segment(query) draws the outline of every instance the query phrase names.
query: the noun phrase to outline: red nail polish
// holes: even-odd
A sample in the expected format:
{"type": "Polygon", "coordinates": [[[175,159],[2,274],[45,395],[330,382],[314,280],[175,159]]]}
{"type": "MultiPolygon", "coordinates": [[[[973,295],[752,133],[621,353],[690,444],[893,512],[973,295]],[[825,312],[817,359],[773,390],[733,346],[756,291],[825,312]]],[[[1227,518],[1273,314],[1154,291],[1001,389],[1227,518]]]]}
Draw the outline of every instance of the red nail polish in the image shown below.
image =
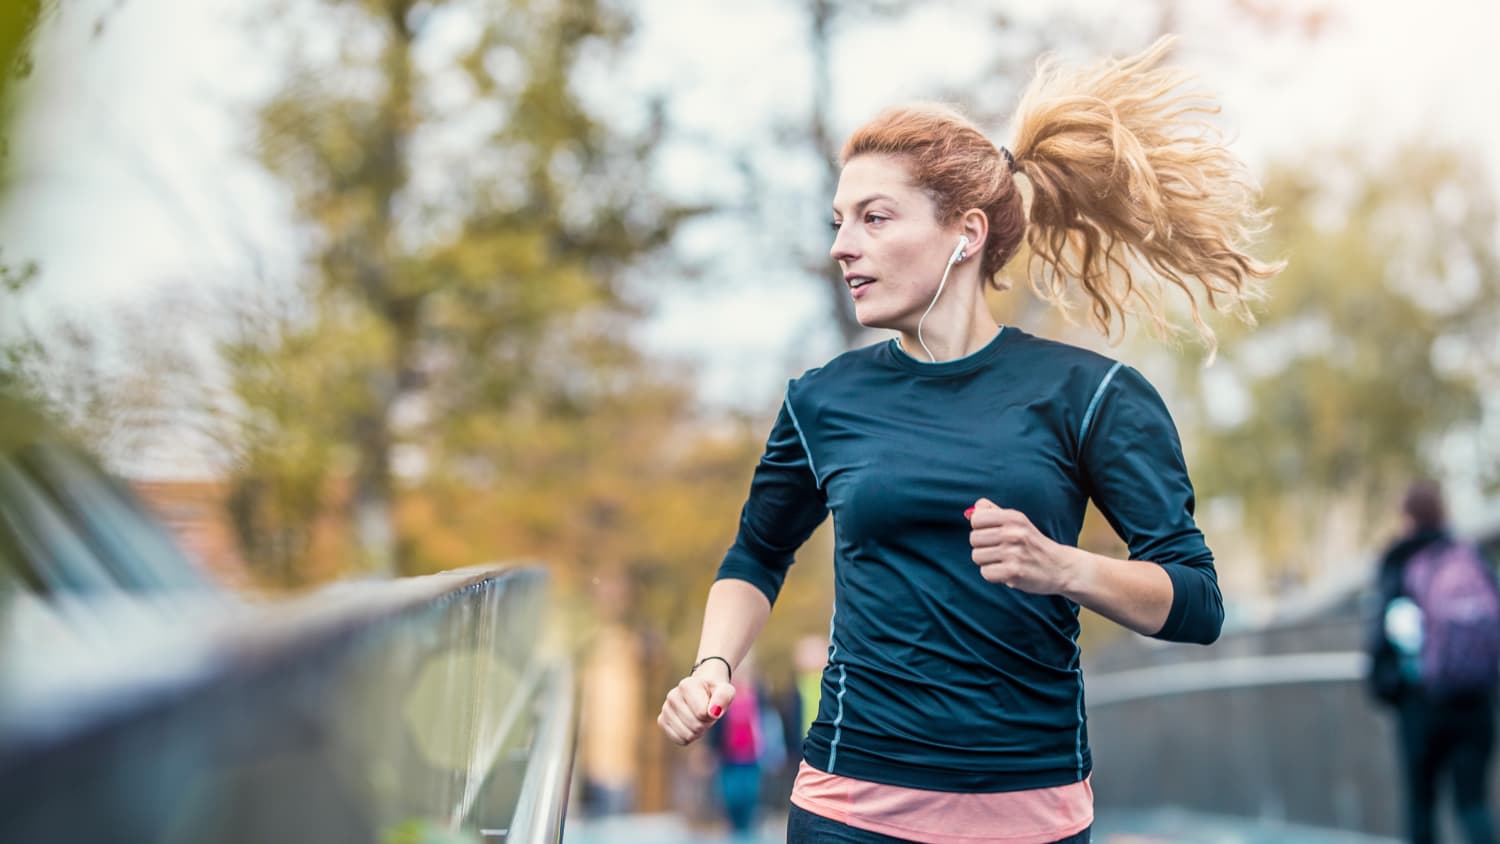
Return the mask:
{"type": "Polygon", "coordinates": [[[974,506],[964,510],[964,515],[966,519],[971,518],[975,510],[974,506]]]}
{"type": "Polygon", "coordinates": [[[722,715],[722,707],[715,705],[710,708],[710,713],[712,717],[717,718],[722,715]]]}

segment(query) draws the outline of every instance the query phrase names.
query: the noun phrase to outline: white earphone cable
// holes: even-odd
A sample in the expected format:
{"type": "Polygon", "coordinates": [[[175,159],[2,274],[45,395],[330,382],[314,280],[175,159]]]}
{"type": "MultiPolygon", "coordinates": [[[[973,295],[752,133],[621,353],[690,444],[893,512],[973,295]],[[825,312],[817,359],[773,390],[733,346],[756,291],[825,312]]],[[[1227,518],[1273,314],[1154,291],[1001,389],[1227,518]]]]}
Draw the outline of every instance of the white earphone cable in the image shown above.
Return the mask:
{"type": "Polygon", "coordinates": [[[943,291],[948,277],[954,264],[966,256],[963,250],[967,243],[967,238],[961,238],[959,248],[954,251],[946,266],[939,286],[930,304],[920,319],[917,331],[919,341],[930,362],[936,363],[935,357],[927,346],[922,336],[922,325],[943,291]]]}

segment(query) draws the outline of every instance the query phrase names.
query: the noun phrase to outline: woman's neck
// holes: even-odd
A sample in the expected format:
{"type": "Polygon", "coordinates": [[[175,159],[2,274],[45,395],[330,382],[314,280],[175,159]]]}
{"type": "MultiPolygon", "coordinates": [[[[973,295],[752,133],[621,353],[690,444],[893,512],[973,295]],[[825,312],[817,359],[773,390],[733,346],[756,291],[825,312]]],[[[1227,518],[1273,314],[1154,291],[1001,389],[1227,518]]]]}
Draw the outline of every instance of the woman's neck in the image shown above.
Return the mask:
{"type": "Polygon", "coordinates": [[[980,350],[993,340],[1000,330],[993,318],[979,286],[974,285],[970,296],[948,299],[948,292],[922,323],[920,339],[915,328],[899,331],[899,341],[904,351],[919,361],[929,361],[928,349],[931,353],[931,362],[943,362],[964,357],[980,350]]]}

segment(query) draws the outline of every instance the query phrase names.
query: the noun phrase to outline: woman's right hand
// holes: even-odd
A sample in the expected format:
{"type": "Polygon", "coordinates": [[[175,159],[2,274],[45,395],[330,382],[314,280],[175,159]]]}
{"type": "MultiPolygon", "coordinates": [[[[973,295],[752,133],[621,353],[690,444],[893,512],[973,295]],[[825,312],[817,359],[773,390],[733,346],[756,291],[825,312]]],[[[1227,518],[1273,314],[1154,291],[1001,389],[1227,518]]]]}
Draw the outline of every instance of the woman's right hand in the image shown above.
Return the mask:
{"type": "Polygon", "coordinates": [[[725,712],[735,696],[735,689],[723,671],[715,672],[711,662],[696,674],[684,678],[668,693],[657,722],[670,739],[677,744],[685,746],[700,738],[725,712]]]}

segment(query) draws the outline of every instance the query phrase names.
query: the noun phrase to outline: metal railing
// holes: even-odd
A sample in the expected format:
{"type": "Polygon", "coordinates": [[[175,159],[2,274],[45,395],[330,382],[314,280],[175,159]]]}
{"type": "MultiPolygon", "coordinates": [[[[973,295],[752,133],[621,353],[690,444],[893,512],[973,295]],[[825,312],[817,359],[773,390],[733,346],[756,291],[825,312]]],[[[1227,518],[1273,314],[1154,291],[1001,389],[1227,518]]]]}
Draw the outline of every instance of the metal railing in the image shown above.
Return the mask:
{"type": "Polygon", "coordinates": [[[546,575],[539,568],[488,568],[399,580],[344,583],[291,603],[258,604],[204,595],[201,610],[163,614],[123,611],[143,597],[114,594],[75,604],[62,615],[96,621],[87,633],[60,621],[57,605],[16,592],[4,597],[0,652],[18,657],[0,671],[0,842],[383,842],[559,842],[567,799],[576,718],[571,668],[545,647],[546,575]],[[37,645],[58,650],[57,660],[29,651],[37,645]]]}

